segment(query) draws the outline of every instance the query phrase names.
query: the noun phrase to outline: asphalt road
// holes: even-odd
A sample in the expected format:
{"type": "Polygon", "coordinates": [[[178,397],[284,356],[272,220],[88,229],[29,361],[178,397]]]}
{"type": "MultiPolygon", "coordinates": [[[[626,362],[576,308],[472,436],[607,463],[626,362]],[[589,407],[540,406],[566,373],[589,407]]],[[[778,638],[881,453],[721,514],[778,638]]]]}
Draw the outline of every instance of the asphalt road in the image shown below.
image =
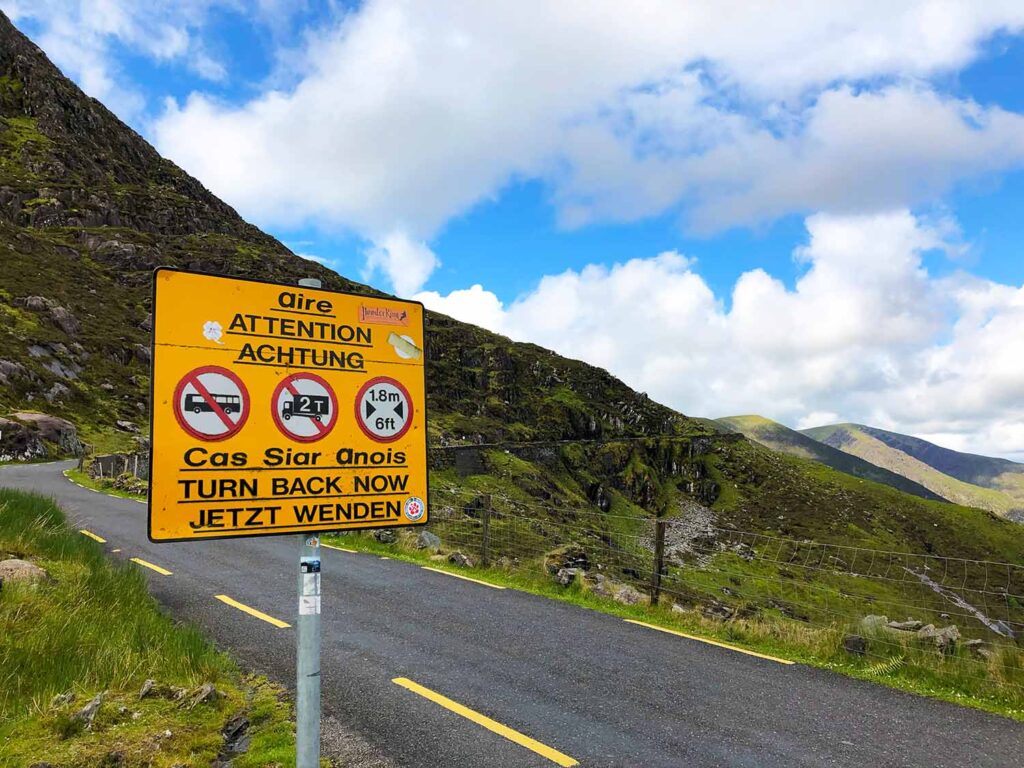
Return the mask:
{"type": "MultiPolygon", "coordinates": [[[[853,680],[800,665],[789,666],[624,622],[617,618],[512,590],[499,590],[373,555],[323,550],[323,630],[322,675],[325,712],[399,766],[425,767],[550,768],[555,762],[391,681],[404,677],[571,758],[584,767],[675,768],[682,766],[741,766],[755,768],[810,766],[938,766],[982,768],[1020,766],[1024,749],[1024,725],[1011,720],[853,680]]],[[[53,495],[76,525],[103,537],[113,557],[138,557],[172,572],[166,576],[147,569],[153,594],[176,617],[197,623],[245,664],[289,686],[294,686],[294,628],[279,628],[214,598],[220,594],[293,625],[296,619],[297,537],[162,544],[147,541],[145,505],[90,492],[69,482],[61,473],[69,464],[0,467],[0,484],[53,495]]]]}

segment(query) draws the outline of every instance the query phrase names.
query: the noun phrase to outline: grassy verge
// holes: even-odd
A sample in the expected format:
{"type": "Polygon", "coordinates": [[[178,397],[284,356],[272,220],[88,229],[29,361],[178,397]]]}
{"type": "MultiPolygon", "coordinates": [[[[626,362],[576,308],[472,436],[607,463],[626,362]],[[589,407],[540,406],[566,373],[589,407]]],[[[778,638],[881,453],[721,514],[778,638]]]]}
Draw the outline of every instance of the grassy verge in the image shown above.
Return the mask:
{"type": "Polygon", "coordinates": [[[909,638],[901,640],[886,632],[867,633],[867,642],[885,650],[865,657],[846,654],[841,643],[850,628],[839,623],[814,625],[777,616],[741,618],[724,621],[706,617],[697,610],[679,611],[666,601],[654,606],[647,604],[626,605],[594,593],[578,580],[566,588],[559,585],[544,571],[542,562],[520,563],[517,568],[487,567],[458,567],[426,551],[413,548],[414,534],[402,531],[396,543],[383,544],[366,532],[324,538],[325,543],[432,567],[628,619],[632,619],[726,643],[914,693],[969,706],[1024,721],[1024,678],[1021,674],[1020,651],[1000,651],[986,664],[961,651],[946,656],[909,638]]]}
{"type": "Polygon", "coordinates": [[[249,749],[233,757],[233,768],[293,765],[294,738],[284,691],[262,679],[244,676],[229,657],[219,652],[194,628],[178,625],[159,611],[139,570],[110,563],[99,545],[68,528],[58,507],[41,496],[0,489],[0,559],[15,557],[28,560],[44,569],[50,576],[37,584],[6,581],[0,595],[0,767],[25,767],[41,761],[63,768],[105,766],[169,768],[175,765],[210,765],[226,747],[222,729],[237,714],[249,718],[249,749]],[[74,716],[101,691],[105,695],[90,728],[74,716]],[[190,705],[190,695],[205,683],[212,683],[218,693],[214,700],[190,705]],[[146,679],[156,680],[154,695],[139,698],[140,687],[146,679]],[[55,702],[53,697],[71,692],[72,701],[55,702]]]}
{"type": "Polygon", "coordinates": [[[145,501],[146,493],[134,493],[115,487],[115,479],[105,478],[97,479],[78,469],[64,470],[65,477],[84,487],[118,497],[145,501]]]}

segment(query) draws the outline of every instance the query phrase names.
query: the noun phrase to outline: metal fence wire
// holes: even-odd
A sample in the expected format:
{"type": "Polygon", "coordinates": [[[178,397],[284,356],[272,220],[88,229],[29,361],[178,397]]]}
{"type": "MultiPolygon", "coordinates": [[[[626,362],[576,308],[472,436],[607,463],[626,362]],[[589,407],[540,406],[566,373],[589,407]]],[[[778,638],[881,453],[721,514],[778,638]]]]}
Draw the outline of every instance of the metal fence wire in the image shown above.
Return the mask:
{"type": "Polygon", "coordinates": [[[707,520],[616,515],[593,508],[555,506],[449,485],[436,487],[430,529],[448,550],[459,550],[475,564],[533,571],[566,584],[581,582],[589,589],[630,602],[649,601],[719,619],[776,617],[817,628],[870,633],[869,653],[884,661],[904,652],[922,629],[926,643],[945,628],[946,637],[959,634],[959,658],[969,664],[991,668],[996,660],[1008,666],[1003,676],[1008,684],[1024,686],[1021,642],[1024,637],[1024,566],[1018,564],[892,551],[801,540],[720,527],[707,520]]]}

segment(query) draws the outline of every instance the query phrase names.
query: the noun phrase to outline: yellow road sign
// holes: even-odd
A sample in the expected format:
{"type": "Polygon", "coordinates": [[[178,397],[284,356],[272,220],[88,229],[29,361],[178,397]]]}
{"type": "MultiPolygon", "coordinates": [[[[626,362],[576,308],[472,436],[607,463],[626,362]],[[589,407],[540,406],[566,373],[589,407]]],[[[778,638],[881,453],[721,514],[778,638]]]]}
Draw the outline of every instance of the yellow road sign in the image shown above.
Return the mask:
{"type": "Polygon", "coordinates": [[[425,524],[428,516],[423,307],[418,303],[160,268],[155,273],[153,347],[149,536],[152,541],[175,541],[425,524]]]}

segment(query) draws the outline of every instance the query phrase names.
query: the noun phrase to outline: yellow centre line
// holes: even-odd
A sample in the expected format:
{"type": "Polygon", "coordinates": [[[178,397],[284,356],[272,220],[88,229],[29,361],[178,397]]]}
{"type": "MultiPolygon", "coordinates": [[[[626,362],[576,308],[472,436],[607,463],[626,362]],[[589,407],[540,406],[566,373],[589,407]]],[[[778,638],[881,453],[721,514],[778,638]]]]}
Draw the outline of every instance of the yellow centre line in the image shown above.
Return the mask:
{"type": "Polygon", "coordinates": [[[624,619],[626,622],[651,629],[722,648],[785,665],[794,665],[796,662],[752,651],[742,648],[702,637],[696,636],[635,620],[624,619]]]}
{"type": "Polygon", "coordinates": [[[275,626],[279,628],[287,628],[292,625],[268,615],[237,601],[225,595],[216,595],[215,598],[226,604],[251,615],[275,626]]]}
{"type": "Polygon", "coordinates": [[[321,541],[320,546],[327,548],[341,551],[351,553],[358,553],[357,550],[350,549],[322,542],[321,541]]]}
{"type": "Polygon", "coordinates": [[[150,569],[162,575],[167,576],[172,575],[172,572],[154,564],[137,557],[131,557],[130,561],[142,566],[150,569]]]}
{"type": "Polygon", "coordinates": [[[565,768],[578,765],[578,761],[513,729],[456,702],[434,691],[405,678],[394,678],[392,682],[413,692],[519,745],[524,747],[565,768]]]}
{"type": "Polygon", "coordinates": [[[106,543],[106,539],[103,538],[85,529],[80,529],[80,533],[100,543],[106,543]]]}
{"type": "Polygon", "coordinates": [[[454,573],[444,570],[427,566],[421,566],[423,569],[434,572],[482,585],[501,590],[506,589],[506,587],[489,583],[484,581],[454,573]]]}

